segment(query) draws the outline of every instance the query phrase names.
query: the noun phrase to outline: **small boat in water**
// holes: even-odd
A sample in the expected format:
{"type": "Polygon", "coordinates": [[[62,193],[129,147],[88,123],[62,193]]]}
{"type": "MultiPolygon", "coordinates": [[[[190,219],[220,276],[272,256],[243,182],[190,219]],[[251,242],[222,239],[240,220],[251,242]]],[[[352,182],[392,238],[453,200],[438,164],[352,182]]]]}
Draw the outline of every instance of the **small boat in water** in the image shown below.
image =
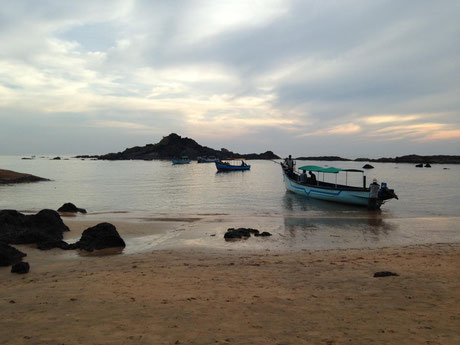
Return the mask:
{"type": "Polygon", "coordinates": [[[172,159],[172,163],[173,165],[184,164],[188,164],[192,161],[187,157],[189,156],[182,156],[181,158],[177,159],[172,159]]]}
{"type": "Polygon", "coordinates": [[[217,158],[213,156],[208,156],[210,157],[198,157],[197,160],[198,163],[213,163],[217,161],[217,158]]]}
{"type": "Polygon", "coordinates": [[[237,164],[232,164],[229,162],[216,161],[215,164],[218,171],[219,172],[238,171],[250,170],[251,166],[245,163],[244,160],[241,160],[241,163],[237,164]]]}
{"type": "Polygon", "coordinates": [[[305,172],[307,171],[311,172],[310,177],[306,177],[306,174],[299,174],[288,168],[287,164],[281,163],[283,174],[283,178],[286,189],[297,194],[303,195],[311,198],[347,204],[362,206],[366,206],[373,209],[378,209],[388,200],[394,198],[399,199],[392,189],[388,189],[383,181],[380,187],[374,180],[375,185],[378,186],[377,198],[370,198],[371,189],[366,187],[366,177],[363,170],[351,169],[343,169],[331,167],[325,168],[317,166],[303,166],[298,169],[305,172]],[[337,174],[340,172],[346,172],[346,182],[349,174],[358,172],[363,173],[363,187],[348,186],[347,183],[344,185],[337,184],[337,174]],[[336,183],[331,183],[317,180],[313,172],[336,174],[336,183]]]}

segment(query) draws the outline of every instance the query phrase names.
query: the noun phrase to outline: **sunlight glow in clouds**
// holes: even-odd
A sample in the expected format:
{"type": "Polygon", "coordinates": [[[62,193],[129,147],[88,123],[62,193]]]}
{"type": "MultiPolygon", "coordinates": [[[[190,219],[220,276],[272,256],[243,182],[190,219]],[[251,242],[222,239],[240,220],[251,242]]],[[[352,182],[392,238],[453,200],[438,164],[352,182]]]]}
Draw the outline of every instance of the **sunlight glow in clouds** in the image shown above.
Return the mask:
{"type": "Polygon", "coordinates": [[[447,0],[443,6],[423,0],[414,5],[409,3],[353,0],[331,3],[312,1],[242,1],[220,2],[199,0],[179,2],[147,1],[143,0],[95,2],[87,0],[71,3],[52,0],[45,2],[27,0],[0,7],[0,153],[9,153],[13,146],[19,153],[49,147],[52,140],[58,148],[60,138],[66,137],[79,153],[104,153],[139,144],[151,143],[172,132],[191,137],[208,146],[221,147],[221,141],[235,143],[233,149],[242,152],[271,149],[279,154],[342,154],[346,155],[428,153],[460,154],[460,45],[451,44],[460,38],[460,27],[456,14],[460,8],[459,2],[447,0]],[[85,133],[106,133],[109,129],[114,138],[103,141],[106,146],[90,147],[85,133]],[[37,143],[31,148],[22,145],[17,134],[26,123],[37,143]],[[39,135],[40,128],[56,128],[45,139],[39,135]],[[320,151],[302,152],[303,147],[320,151]],[[72,124],[77,125],[79,131],[71,131],[72,124]]]}
{"type": "Polygon", "coordinates": [[[382,124],[386,123],[403,122],[407,122],[416,120],[420,118],[420,116],[414,115],[379,115],[377,116],[372,116],[364,118],[364,122],[368,124],[382,124]]]}
{"type": "Polygon", "coordinates": [[[232,30],[242,30],[262,26],[270,22],[276,18],[283,16],[288,10],[285,6],[287,2],[280,0],[257,0],[253,1],[241,0],[219,2],[213,1],[198,1],[185,16],[183,24],[184,28],[183,33],[184,37],[184,41],[192,44],[232,30]]]}

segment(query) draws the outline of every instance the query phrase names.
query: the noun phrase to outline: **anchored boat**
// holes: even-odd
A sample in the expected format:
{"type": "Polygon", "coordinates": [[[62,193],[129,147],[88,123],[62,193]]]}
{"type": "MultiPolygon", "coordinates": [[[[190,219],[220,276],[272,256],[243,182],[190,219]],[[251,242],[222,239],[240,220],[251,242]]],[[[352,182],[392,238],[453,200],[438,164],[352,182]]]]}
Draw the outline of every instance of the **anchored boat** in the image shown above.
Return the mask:
{"type": "Polygon", "coordinates": [[[218,171],[219,172],[238,171],[250,170],[251,166],[245,163],[244,160],[241,160],[241,163],[237,164],[232,164],[229,162],[216,161],[215,164],[218,171]]]}
{"type": "Polygon", "coordinates": [[[217,158],[214,156],[210,156],[206,157],[198,157],[197,160],[198,163],[213,163],[217,161],[217,158]]]}
{"type": "Polygon", "coordinates": [[[172,159],[172,163],[173,165],[182,164],[188,164],[192,161],[187,157],[189,156],[182,156],[181,158],[177,159],[172,159]]]}
{"type": "Polygon", "coordinates": [[[388,200],[394,198],[399,199],[392,189],[388,189],[385,182],[380,186],[375,183],[378,189],[374,190],[376,194],[376,198],[370,198],[371,189],[366,187],[366,177],[363,170],[351,169],[343,169],[331,167],[325,168],[317,166],[303,166],[298,169],[305,172],[312,172],[308,178],[305,173],[299,174],[288,168],[287,164],[281,163],[283,174],[283,179],[287,190],[312,198],[348,204],[363,206],[367,206],[374,209],[377,209],[388,200]],[[347,185],[348,177],[348,173],[363,173],[363,186],[359,187],[347,185]],[[331,183],[317,180],[314,173],[323,173],[336,174],[336,183],[331,183]],[[337,174],[343,171],[346,175],[346,185],[337,184],[337,174]]]}

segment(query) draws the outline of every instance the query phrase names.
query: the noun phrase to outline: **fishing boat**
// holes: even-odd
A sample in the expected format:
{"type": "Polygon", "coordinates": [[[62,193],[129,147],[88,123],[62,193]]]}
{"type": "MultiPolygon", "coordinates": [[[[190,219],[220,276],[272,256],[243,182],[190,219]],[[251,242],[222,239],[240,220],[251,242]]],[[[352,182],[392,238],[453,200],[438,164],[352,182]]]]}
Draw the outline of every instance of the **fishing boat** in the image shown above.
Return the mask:
{"type": "Polygon", "coordinates": [[[249,170],[251,166],[245,163],[244,160],[241,160],[241,163],[236,164],[234,163],[218,161],[215,161],[216,169],[217,167],[218,172],[238,171],[242,171],[249,170]]]}
{"type": "MultiPolygon", "coordinates": [[[[363,170],[353,169],[342,169],[333,167],[305,166],[299,168],[299,170],[312,173],[309,177],[305,179],[298,173],[288,168],[286,164],[282,163],[283,178],[286,189],[297,194],[311,198],[347,204],[362,206],[369,206],[370,194],[370,188],[366,188],[366,177],[363,170]],[[363,186],[361,187],[348,185],[348,173],[363,173],[363,186]],[[313,177],[315,172],[326,174],[335,174],[335,183],[324,182],[324,174],[322,182],[313,177]],[[346,180],[345,185],[337,184],[337,173],[345,173],[346,180]]],[[[393,190],[388,188],[386,183],[382,182],[381,186],[378,192],[378,196],[376,201],[372,208],[378,209],[388,200],[394,198],[399,199],[393,190]]]]}
{"type": "Polygon", "coordinates": [[[217,161],[217,158],[214,156],[211,156],[207,157],[198,157],[197,160],[198,163],[213,163],[217,161]]]}
{"type": "Polygon", "coordinates": [[[172,163],[173,165],[184,164],[188,164],[192,161],[187,157],[189,156],[182,156],[181,158],[177,159],[176,158],[172,159],[172,163]]]}

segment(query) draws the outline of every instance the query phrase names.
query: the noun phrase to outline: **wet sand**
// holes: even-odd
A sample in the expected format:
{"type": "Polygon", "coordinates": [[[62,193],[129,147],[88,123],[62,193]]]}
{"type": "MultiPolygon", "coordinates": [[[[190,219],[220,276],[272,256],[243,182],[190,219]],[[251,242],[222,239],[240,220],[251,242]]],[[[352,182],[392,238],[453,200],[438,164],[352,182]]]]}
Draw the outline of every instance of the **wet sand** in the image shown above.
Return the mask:
{"type": "MultiPolygon", "coordinates": [[[[373,249],[354,249],[283,252],[265,250],[249,252],[238,250],[238,243],[234,243],[233,249],[217,250],[197,248],[166,250],[152,250],[138,254],[101,256],[75,256],[68,260],[62,260],[61,251],[40,252],[29,247],[27,261],[31,262],[31,272],[26,275],[12,275],[7,268],[0,268],[0,344],[289,344],[460,344],[460,308],[460,244],[439,244],[373,249]],[[397,277],[373,278],[376,271],[392,271],[398,273],[397,277]]],[[[145,224],[129,227],[131,233],[143,232],[145,224]]],[[[158,233],[174,230],[174,224],[166,225],[158,233]]]]}

